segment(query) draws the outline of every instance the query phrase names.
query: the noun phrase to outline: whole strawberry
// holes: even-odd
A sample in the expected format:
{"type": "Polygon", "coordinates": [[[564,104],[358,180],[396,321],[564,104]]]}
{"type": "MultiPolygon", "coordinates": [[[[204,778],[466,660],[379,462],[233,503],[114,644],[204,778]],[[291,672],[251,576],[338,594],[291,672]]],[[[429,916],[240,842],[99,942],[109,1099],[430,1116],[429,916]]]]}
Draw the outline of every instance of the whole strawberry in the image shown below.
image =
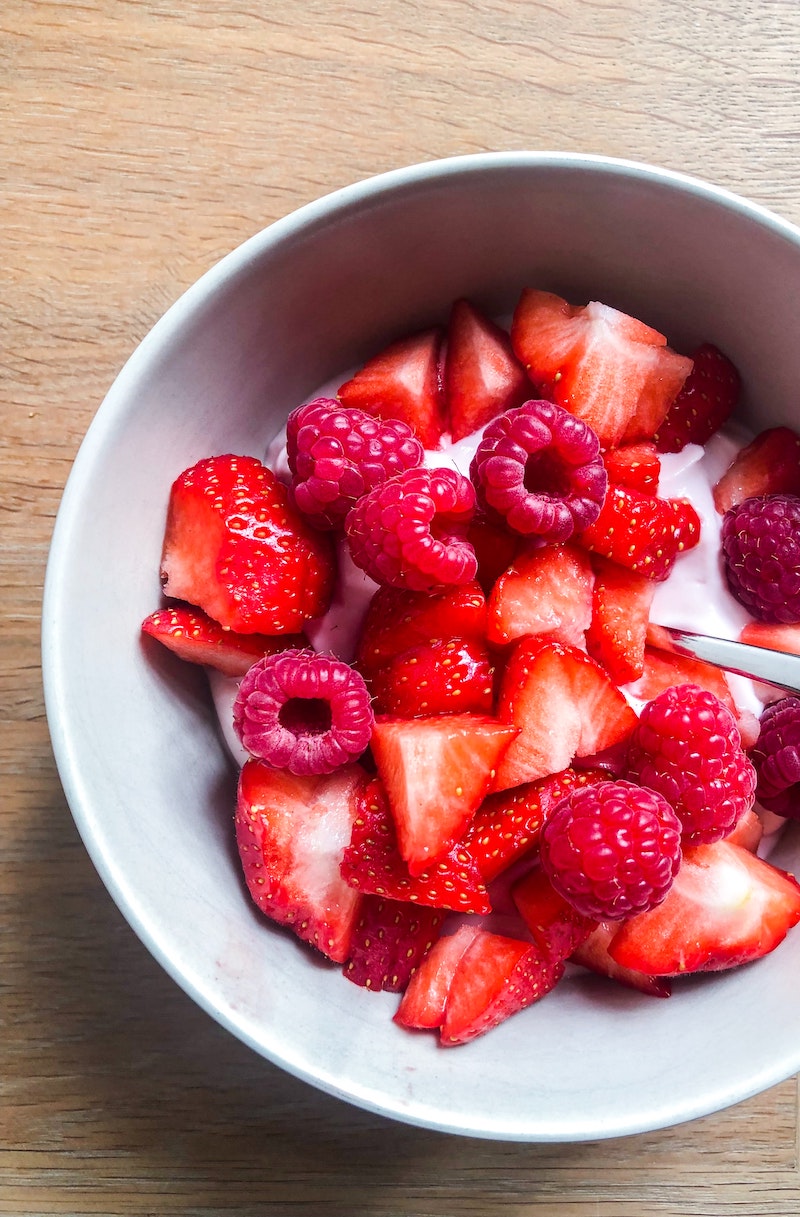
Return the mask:
{"type": "Polygon", "coordinates": [[[287,488],[258,459],[248,456],[222,455],[202,460],[178,476],[171,489],[161,564],[161,582],[165,595],[197,606],[225,628],[241,633],[273,635],[299,632],[306,621],[322,615],[330,606],[335,570],[332,541],[309,526],[289,504],[287,488]]]}
{"type": "Polygon", "coordinates": [[[731,712],[714,694],[697,686],[687,684],[670,687],[646,705],[630,740],[626,777],[662,794],[675,810],[681,822],[684,842],[688,844],[711,843],[727,835],[753,803],[756,777],[754,768],[742,749],[740,736],[731,712]]]}

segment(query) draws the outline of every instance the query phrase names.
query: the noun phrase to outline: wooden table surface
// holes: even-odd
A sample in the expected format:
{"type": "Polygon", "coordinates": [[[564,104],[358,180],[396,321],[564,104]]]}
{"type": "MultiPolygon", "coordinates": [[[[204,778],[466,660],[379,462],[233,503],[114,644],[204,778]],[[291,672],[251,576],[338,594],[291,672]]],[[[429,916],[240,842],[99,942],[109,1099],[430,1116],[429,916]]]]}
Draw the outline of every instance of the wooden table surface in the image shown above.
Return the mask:
{"type": "Polygon", "coordinates": [[[454,1138],[385,1121],[320,1094],[256,1057],[193,1005],[144,950],[114,906],[78,841],[52,760],[40,681],[39,612],[48,543],[63,486],[84,433],[121,364],[165,308],[221,255],[270,222],[322,193],[391,167],[453,154],[496,149],[565,149],[633,157],[700,175],[739,191],[800,223],[799,4],[791,0],[284,0],[4,0],[0,8],[0,208],[0,470],[2,696],[0,750],[0,1212],[8,1214],[470,1214],[476,1217],[640,1217],[644,1214],[798,1217],[797,1080],[723,1113],[660,1133],[595,1144],[541,1147],[454,1138]]]}

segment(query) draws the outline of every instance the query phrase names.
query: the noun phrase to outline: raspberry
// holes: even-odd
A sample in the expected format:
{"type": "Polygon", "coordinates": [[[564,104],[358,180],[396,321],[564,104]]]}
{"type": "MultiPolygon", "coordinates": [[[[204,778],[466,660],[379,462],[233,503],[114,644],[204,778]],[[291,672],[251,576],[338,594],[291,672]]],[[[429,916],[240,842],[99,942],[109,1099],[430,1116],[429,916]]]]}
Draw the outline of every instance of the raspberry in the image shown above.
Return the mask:
{"type": "Polygon", "coordinates": [[[732,595],[756,618],[768,622],[792,623],[800,621],[800,498],[792,495],[774,494],[749,498],[729,509],[723,517],[721,537],[726,579],[732,595]]]}
{"type": "Polygon", "coordinates": [[[754,801],[755,770],[742,749],[740,735],[732,714],[714,694],[695,685],[686,684],[669,687],[645,706],[630,742],[625,776],[660,793],[671,804],[681,821],[684,841],[689,844],[710,843],[727,835],[754,801]]]}
{"type": "Polygon", "coordinates": [[[596,520],[605,497],[608,481],[596,433],[586,423],[559,406],[546,401],[530,401],[501,415],[488,425],[471,464],[470,475],[477,489],[479,501],[504,519],[512,530],[523,535],[535,535],[543,541],[564,542],[575,532],[584,530],[596,520]]]}
{"type": "Polygon", "coordinates": [[[266,657],[253,665],[242,679],[233,710],[235,730],[244,748],[252,755],[274,768],[285,768],[297,775],[329,773],[360,756],[369,744],[374,718],[366,685],[359,673],[340,660],[308,650],[294,649],[266,657]]]}
{"type": "Polygon", "coordinates": [[[380,420],[356,408],[345,408],[335,399],[319,398],[293,411],[287,422],[287,457],[292,476],[291,487],[295,505],[317,528],[329,530],[341,526],[348,511],[360,497],[395,474],[420,465],[423,459],[423,448],[408,425],[398,420],[380,420]]]}
{"type": "Polygon", "coordinates": [[[542,865],[554,888],[582,915],[597,920],[622,919],[654,907],[665,899],[681,861],[680,823],[672,807],[660,794],[625,781],[606,781],[574,790],[558,803],[546,820],[542,832],[540,850],[542,865]]]}
{"type": "Polygon", "coordinates": [[[416,591],[432,591],[472,581],[476,576],[477,562],[473,548],[466,538],[466,530],[474,511],[475,495],[471,482],[453,469],[419,469],[406,470],[376,487],[355,504],[346,518],[346,530],[353,562],[378,583],[416,591]]]}
{"type": "Polygon", "coordinates": [[[784,817],[800,819],[800,697],[788,696],[767,706],[761,715],[759,737],[750,755],[757,773],[756,797],[762,806],[784,817]]]}

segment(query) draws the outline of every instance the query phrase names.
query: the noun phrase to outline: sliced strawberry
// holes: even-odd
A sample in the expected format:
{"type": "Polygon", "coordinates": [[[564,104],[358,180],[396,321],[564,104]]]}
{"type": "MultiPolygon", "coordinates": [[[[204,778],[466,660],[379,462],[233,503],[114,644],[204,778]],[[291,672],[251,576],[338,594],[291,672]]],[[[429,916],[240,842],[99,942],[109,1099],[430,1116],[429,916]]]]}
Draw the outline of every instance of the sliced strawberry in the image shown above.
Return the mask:
{"type": "Polygon", "coordinates": [[[586,647],[588,652],[608,673],[614,683],[620,685],[636,680],[642,675],[649,615],[656,585],[651,579],[598,556],[593,563],[595,572],[592,601],[592,618],[586,634],[586,647]]]}
{"type": "Polygon", "coordinates": [[[434,449],[438,446],[445,427],[444,401],[440,375],[440,361],[443,333],[438,327],[392,343],[367,362],[338,391],[339,400],[346,408],[356,408],[383,419],[401,420],[411,427],[425,448],[434,449]]]}
{"type": "Polygon", "coordinates": [[[242,633],[281,634],[299,632],[306,621],[323,614],[330,605],[335,573],[334,555],[330,537],[310,527],[290,506],[287,489],[264,464],[252,457],[226,455],[203,460],[180,475],[171,488],[161,565],[162,588],[167,596],[194,604],[226,628],[242,633]]]}
{"type": "Polygon", "coordinates": [[[273,636],[254,634],[240,634],[223,628],[201,611],[184,605],[171,605],[151,613],[142,624],[142,632],[158,641],[185,661],[212,668],[232,677],[242,677],[257,659],[290,647],[307,648],[309,644],[302,634],[273,636]]]}
{"type": "Polygon", "coordinates": [[[550,962],[532,943],[480,930],[458,961],[447,996],[441,1032],[441,1043],[447,1047],[465,1043],[488,1031],[512,1015],[546,995],[563,975],[563,964],[550,962]]]}
{"type": "Polygon", "coordinates": [[[363,892],[421,905],[467,913],[486,914],[491,908],[482,874],[478,862],[464,845],[457,843],[444,855],[416,876],[412,876],[399,851],[395,826],[384,787],[379,778],[370,781],[358,794],[358,807],[351,838],[342,858],[341,874],[350,885],[363,892]]]}
{"type": "Polygon", "coordinates": [[[664,336],[634,318],[595,301],[583,307],[573,306],[552,293],[525,289],[518,303],[511,327],[512,347],[539,392],[584,420],[595,430],[603,447],[614,447],[630,432],[633,418],[639,418],[630,439],[652,438],[691,369],[691,361],[668,349],[664,336]]]}
{"type": "Polygon", "coordinates": [[[764,430],[748,445],[739,451],[729,467],[713,488],[714,501],[717,512],[722,515],[731,507],[751,497],[777,493],[800,495],[800,436],[792,429],[782,426],[764,430]]]}
{"type": "Polygon", "coordinates": [[[597,922],[577,912],[569,902],[556,892],[543,869],[539,866],[518,881],[512,888],[512,897],[536,944],[545,957],[555,963],[566,960],[585,940],[596,926],[597,922]]]}
{"type": "Polygon", "coordinates": [[[705,343],[692,354],[693,367],[655,436],[658,450],[662,452],[679,452],[689,443],[704,445],[727,420],[737,404],[741,387],[740,375],[732,362],[714,345],[705,343]]]}
{"type": "Polygon", "coordinates": [[[648,628],[642,676],[633,685],[630,691],[634,697],[642,701],[651,700],[667,689],[680,684],[695,684],[715,694],[728,708],[735,717],[744,748],[751,747],[758,735],[758,724],[752,712],[739,709],[722,670],[697,658],[676,654],[671,649],[673,644],[670,636],[651,623],[648,628]]]}
{"type": "Polygon", "coordinates": [[[516,557],[522,541],[520,534],[513,533],[502,524],[496,523],[477,513],[468,526],[467,537],[475,552],[478,565],[476,579],[487,595],[498,578],[512,563],[516,557]]]}
{"type": "Polygon", "coordinates": [[[461,846],[476,862],[485,883],[489,883],[535,846],[544,820],[556,803],[573,789],[602,780],[607,776],[598,770],[577,770],[570,768],[551,776],[491,795],[485,800],[467,827],[461,846]]]}
{"type": "Polygon", "coordinates": [[[378,770],[387,791],[397,831],[399,849],[412,875],[419,875],[456,843],[491,786],[501,758],[518,730],[486,716],[465,714],[409,719],[378,717],[373,731],[372,750],[378,770]]]}
{"type": "Polygon", "coordinates": [[[685,850],[683,861],[664,903],[623,923],[608,948],[616,962],[652,975],[667,976],[690,972],[727,969],[758,958],[773,950],[800,919],[800,886],[792,876],[738,846],[723,840],[685,850]]]}
{"type": "Polygon", "coordinates": [[[749,622],[742,629],[740,635],[740,641],[747,644],[794,655],[800,655],[800,624],[777,624],[757,622],[749,622]]]}
{"type": "Polygon", "coordinates": [[[667,978],[648,975],[643,972],[618,964],[609,953],[609,946],[620,928],[621,922],[601,921],[572,954],[570,961],[645,994],[666,999],[671,995],[671,984],[667,978]]]}
{"type": "Polygon", "coordinates": [[[362,896],[342,879],[339,868],[344,850],[350,839],[357,812],[357,790],[365,779],[364,770],[353,764],[330,775],[297,777],[284,770],[274,770],[260,761],[248,760],[240,773],[235,821],[237,843],[248,889],[258,908],[275,921],[291,928],[298,936],[338,963],[346,959],[362,896]]]}
{"type": "Polygon", "coordinates": [[[453,638],[485,640],[486,630],[486,601],[483,591],[477,581],[457,586],[438,594],[403,590],[385,586],[380,587],[371,600],[365,616],[358,648],[357,665],[366,678],[378,671],[393,657],[420,645],[453,638]]]}
{"type": "Polygon", "coordinates": [[[397,1023],[405,1027],[431,1029],[439,1028],[443,1024],[447,997],[458,964],[465,951],[480,931],[479,926],[472,924],[463,924],[452,934],[440,937],[410,980],[394,1018],[397,1023]]]}
{"type": "Polygon", "coordinates": [[[581,650],[556,642],[527,637],[518,643],[507,664],[498,700],[497,717],[519,729],[519,737],[512,742],[498,768],[495,789],[501,790],[565,770],[577,756],[591,756],[615,745],[628,736],[637,722],[635,714],[603,669],[581,650]]]}
{"type": "Polygon", "coordinates": [[[643,493],[653,495],[657,494],[661,465],[655,443],[646,441],[635,443],[628,443],[616,448],[610,448],[603,453],[603,461],[607,471],[610,484],[620,485],[643,493]]]}
{"type": "Polygon", "coordinates": [[[497,415],[526,401],[531,395],[531,385],[522,367],[513,352],[508,334],[464,298],[453,303],[448,327],[444,380],[452,440],[456,442],[483,427],[497,415]]]}
{"type": "Polygon", "coordinates": [[[657,498],[620,486],[610,486],[599,516],[577,539],[587,549],[655,581],[663,581],[668,577],[679,554],[694,547],[700,537],[700,521],[693,507],[686,501],[657,498]]]}
{"type": "Polygon", "coordinates": [[[487,637],[490,643],[504,645],[526,635],[548,635],[557,640],[578,646],[584,646],[584,633],[591,622],[593,573],[590,561],[585,551],[574,545],[549,545],[541,548],[522,552],[496,583],[489,597],[487,608],[487,637]]]}
{"type": "Polygon", "coordinates": [[[344,975],[355,984],[376,991],[402,992],[418,968],[438,939],[445,914],[438,910],[375,896],[368,896],[363,899],[350,944],[349,953],[343,969],[344,975]]]}
{"type": "Polygon", "coordinates": [[[376,712],[406,718],[467,712],[491,713],[493,708],[494,664],[484,643],[476,639],[437,640],[414,647],[390,659],[372,675],[368,682],[376,712]]]}
{"type": "Polygon", "coordinates": [[[757,851],[764,834],[764,826],[759,814],[752,808],[748,808],[736,823],[733,829],[725,838],[728,843],[737,845],[754,853],[757,851]]]}

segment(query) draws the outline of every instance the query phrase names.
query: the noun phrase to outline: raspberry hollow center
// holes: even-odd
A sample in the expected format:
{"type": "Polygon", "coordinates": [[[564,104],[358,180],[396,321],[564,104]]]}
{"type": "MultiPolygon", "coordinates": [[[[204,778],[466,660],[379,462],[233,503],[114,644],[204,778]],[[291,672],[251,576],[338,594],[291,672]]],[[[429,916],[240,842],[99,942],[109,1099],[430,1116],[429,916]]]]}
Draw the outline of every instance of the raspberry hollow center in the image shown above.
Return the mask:
{"type": "Polygon", "coordinates": [[[531,453],[526,462],[523,481],[524,489],[530,493],[546,494],[559,499],[566,498],[572,491],[570,474],[564,463],[550,451],[531,453]]]}
{"type": "Polygon", "coordinates": [[[287,700],[279,711],[278,718],[281,725],[295,735],[320,735],[330,731],[332,724],[331,705],[327,699],[319,698],[292,697],[287,700]]]}

